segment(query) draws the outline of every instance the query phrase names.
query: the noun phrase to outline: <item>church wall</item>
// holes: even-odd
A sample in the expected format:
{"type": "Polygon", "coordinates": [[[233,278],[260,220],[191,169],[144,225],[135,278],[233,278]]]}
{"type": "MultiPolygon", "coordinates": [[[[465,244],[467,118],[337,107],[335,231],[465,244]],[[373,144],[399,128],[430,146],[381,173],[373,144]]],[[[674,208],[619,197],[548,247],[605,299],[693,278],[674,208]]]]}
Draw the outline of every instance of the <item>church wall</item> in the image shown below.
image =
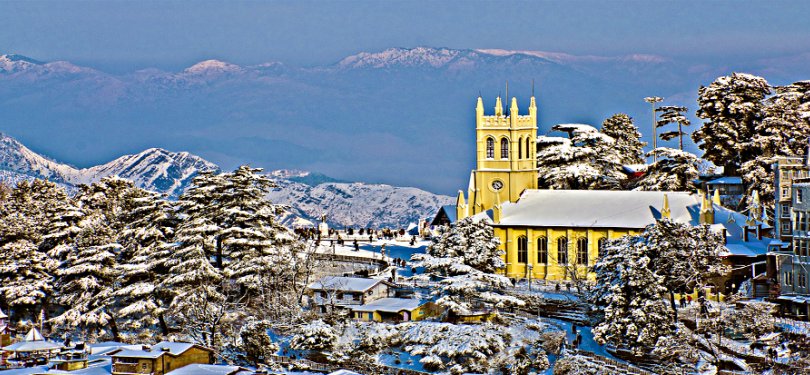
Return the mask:
{"type": "Polygon", "coordinates": [[[600,239],[616,239],[626,235],[632,235],[639,234],[643,229],[611,228],[575,228],[553,227],[505,227],[495,226],[495,234],[501,241],[500,248],[506,252],[503,258],[507,266],[503,271],[507,277],[519,279],[529,278],[528,265],[532,266],[531,278],[537,280],[572,280],[571,273],[576,272],[579,278],[595,279],[595,274],[589,271],[598,260],[599,252],[598,244],[600,239]],[[577,242],[579,238],[587,238],[587,265],[577,264],[577,242]],[[558,241],[559,237],[567,237],[568,261],[567,265],[558,264],[559,254],[558,241]],[[523,236],[527,237],[527,262],[519,262],[518,247],[518,239],[523,236]],[[547,262],[541,263],[538,259],[538,238],[547,238],[547,262]]]}

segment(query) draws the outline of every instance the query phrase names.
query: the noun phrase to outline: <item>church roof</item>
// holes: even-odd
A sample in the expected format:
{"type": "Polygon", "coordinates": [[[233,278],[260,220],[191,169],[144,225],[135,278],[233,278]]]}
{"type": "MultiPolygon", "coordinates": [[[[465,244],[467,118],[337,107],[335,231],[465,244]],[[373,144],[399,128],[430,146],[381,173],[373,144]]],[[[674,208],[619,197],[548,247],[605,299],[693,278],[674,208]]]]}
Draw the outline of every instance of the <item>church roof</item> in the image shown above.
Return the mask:
{"type": "Polygon", "coordinates": [[[661,218],[661,211],[665,194],[667,195],[671,212],[671,219],[676,222],[689,223],[699,216],[700,196],[686,192],[628,191],[570,190],[526,190],[516,203],[503,203],[501,219],[495,226],[569,227],[604,228],[630,228],[641,229],[661,218]]]}

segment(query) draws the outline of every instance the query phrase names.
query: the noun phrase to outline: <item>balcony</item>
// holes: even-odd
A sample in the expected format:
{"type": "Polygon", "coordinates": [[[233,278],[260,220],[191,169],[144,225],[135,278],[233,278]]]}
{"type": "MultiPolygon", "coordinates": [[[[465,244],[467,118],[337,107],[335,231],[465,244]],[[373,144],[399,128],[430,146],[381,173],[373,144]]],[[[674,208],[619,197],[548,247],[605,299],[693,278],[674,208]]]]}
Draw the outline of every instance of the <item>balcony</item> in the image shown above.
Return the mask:
{"type": "Polygon", "coordinates": [[[112,367],[112,375],[127,375],[129,374],[150,375],[154,374],[151,372],[146,372],[142,370],[140,364],[136,363],[124,363],[120,362],[118,363],[114,363],[112,367]]]}

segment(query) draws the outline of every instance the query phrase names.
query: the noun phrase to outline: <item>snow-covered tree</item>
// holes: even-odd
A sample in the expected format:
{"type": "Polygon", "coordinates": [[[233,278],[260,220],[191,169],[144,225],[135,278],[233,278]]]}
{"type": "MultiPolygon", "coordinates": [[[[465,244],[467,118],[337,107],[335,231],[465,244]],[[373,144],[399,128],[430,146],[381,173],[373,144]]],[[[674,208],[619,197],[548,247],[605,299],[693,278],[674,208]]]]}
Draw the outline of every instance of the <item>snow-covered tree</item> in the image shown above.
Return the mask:
{"type": "Polygon", "coordinates": [[[539,179],[540,187],[560,189],[619,189],[626,177],[622,172],[622,156],[619,149],[615,147],[614,139],[598,131],[592,126],[580,124],[561,124],[553,127],[552,131],[559,131],[568,133],[570,138],[548,137],[538,137],[538,149],[537,156],[539,179]]]}
{"type": "Polygon", "coordinates": [[[764,108],[763,99],[771,93],[771,87],[764,78],[748,74],[734,73],[732,75],[719,77],[708,86],[700,88],[698,92],[698,105],[697,116],[705,121],[699,129],[692,134],[692,138],[704,152],[703,157],[716,165],[724,167],[724,173],[728,175],[736,175],[744,162],[755,159],[759,151],[751,142],[764,116],[764,108]]]}
{"type": "Polygon", "coordinates": [[[512,284],[507,277],[493,273],[504,266],[501,256],[504,252],[498,249],[499,239],[495,237],[492,227],[483,220],[472,217],[461,220],[452,228],[441,236],[436,243],[430,246],[426,254],[414,254],[411,259],[418,266],[424,267],[427,273],[434,273],[445,276],[435,293],[438,297],[437,304],[447,308],[451,314],[463,315],[472,312],[477,302],[497,307],[520,306],[526,304],[521,300],[501,292],[512,284]]]}
{"type": "Polygon", "coordinates": [[[662,106],[655,109],[656,112],[660,112],[659,119],[656,124],[656,128],[661,128],[673,124],[677,125],[677,130],[670,130],[659,133],[658,135],[662,140],[667,141],[677,137],[679,141],[679,150],[683,152],[683,138],[684,132],[683,127],[691,125],[691,123],[685,115],[687,108],[682,106],[662,106]]]}
{"type": "Polygon", "coordinates": [[[698,178],[699,173],[698,168],[700,160],[698,157],[691,153],[674,149],[660,147],[647,154],[651,156],[654,152],[657,156],[657,160],[649,166],[642,177],[635,182],[634,190],[653,191],[695,191],[694,180],[698,178]]]}
{"type": "Polygon", "coordinates": [[[86,330],[95,329],[101,330],[109,326],[115,339],[118,339],[118,331],[110,311],[110,302],[113,291],[113,284],[117,274],[115,267],[116,254],[120,251],[120,245],[109,240],[115,235],[102,222],[95,222],[84,227],[76,240],[76,246],[62,263],[56,273],[57,278],[56,285],[58,292],[57,302],[66,309],[59,315],[51,319],[51,322],[62,328],[76,327],[80,326],[86,330]]]}
{"type": "Polygon", "coordinates": [[[170,258],[176,220],[173,214],[172,205],[157,194],[137,189],[130,192],[126,197],[125,211],[121,219],[125,226],[118,236],[119,243],[123,246],[117,267],[120,276],[116,282],[116,288],[113,294],[118,315],[122,320],[122,327],[149,332],[156,324],[164,335],[168,334],[168,326],[165,319],[165,311],[168,293],[158,287],[164,276],[168,274],[167,262],[170,258]]]}
{"type": "Polygon", "coordinates": [[[626,236],[618,239],[607,242],[599,259],[594,267],[597,281],[592,293],[591,299],[604,315],[603,319],[593,330],[595,340],[600,343],[608,343],[640,353],[654,346],[660,337],[670,335],[673,331],[667,312],[667,308],[661,298],[666,289],[663,285],[663,278],[653,271],[647,247],[642,237],[626,236]]]}
{"type": "Polygon", "coordinates": [[[5,243],[0,249],[0,295],[7,305],[12,308],[23,307],[31,308],[42,305],[46,299],[53,293],[53,279],[51,273],[56,266],[54,261],[44,253],[38,250],[35,244],[26,239],[19,239],[13,242],[5,243]]]}
{"type": "Polygon", "coordinates": [[[635,126],[631,117],[623,113],[617,113],[605,120],[602,124],[600,131],[615,140],[614,146],[619,155],[619,162],[623,164],[637,164],[644,163],[643,154],[644,156],[643,148],[647,143],[641,141],[641,134],[638,128],[635,126]]]}
{"type": "Polygon", "coordinates": [[[316,320],[300,327],[297,332],[293,337],[290,344],[291,348],[297,350],[320,351],[320,352],[332,350],[336,344],[338,339],[337,333],[332,326],[320,320],[316,320]]]}
{"type": "Polygon", "coordinates": [[[242,326],[239,332],[241,340],[241,349],[245,352],[246,356],[251,363],[255,365],[264,362],[271,355],[275,354],[279,349],[278,344],[274,343],[267,332],[271,325],[270,321],[260,320],[250,317],[242,326]]]}
{"type": "Polygon", "coordinates": [[[490,360],[506,349],[508,341],[502,327],[490,324],[486,324],[478,326],[464,325],[456,325],[445,323],[412,323],[403,326],[401,333],[391,344],[398,345],[403,345],[410,354],[424,356],[420,361],[427,370],[446,370],[452,374],[475,373],[488,373],[491,365],[490,360]]]}
{"type": "Polygon", "coordinates": [[[774,198],[774,187],[772,166],[777,157],[783,156],[790,157],[800,157],[806,155],[807,150],[810,139],[810,81],[801,81],[789,85],[774,87],[775,94],[764,101],[764,118],[759,122],[755,133],[750,142],[752,147],[758,150],[755,158],[744,161],[741,170],[743,180],[748,189],[747,196],[752,197],[755,190],[759,196],[762,204],[772,207],[774,198]]]}

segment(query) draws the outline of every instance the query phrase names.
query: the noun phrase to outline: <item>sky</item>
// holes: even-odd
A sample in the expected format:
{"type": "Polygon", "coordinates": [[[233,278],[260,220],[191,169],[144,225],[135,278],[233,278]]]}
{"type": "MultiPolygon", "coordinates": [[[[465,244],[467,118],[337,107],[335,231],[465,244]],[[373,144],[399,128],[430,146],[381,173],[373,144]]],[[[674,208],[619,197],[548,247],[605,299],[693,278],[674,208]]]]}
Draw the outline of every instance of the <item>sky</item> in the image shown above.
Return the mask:
{"type": "MultiPolygon", "coordinates": [[[[678,90],[664,94],[672,104],[693,105],[697,87],[720,75],[735,71],[745,62],[782,83],[807,78],[810,55],[810,1],[495,1],[197,1],[0,1],[0,54],[14,53],[45,61],[65,60],[119,76],[150,67],[176,73],[205,59],[217,59],[245,66],[277,61],[294,67],[325,66],[362,51],[377,52],[393,47],[431,46],[458,49],[499,49],[561,52],[575,55],[616,56],[647,54],[677,60],[686,70],[674,69],[678,90]],[[768,72],[768,59],[781,62],[768,72]]],[[[396,115],[407,126],[424,120],[398,112],[401,108],[378,108],[369,118],[362,135],[366,149],[355,151],[355,158],[387,155],[378,169],[358,165],[340,149],[334,155],[311,149],[306,130],[325,138],[324,143],[351,137],[358,112],[340,102],[322,113],[345,122],[332,126],[328,118],[309,128],[275,111],[249,124],[239,111],[252,105],[248,114],[263,113],[262,105],[247,99],[223,110],[206,125],[207,108],[196,108],[193,98],[179,112],[160,105],[152,106],[167,113],[141,113],[138,106],[97,110],[98,118],[82,117],[83,108],[64,112],[65,103],[83,105],[81,93],[96,87],[83,81],[84,86],[62,96],[77,96],[40,112],[42,103],[51,103],[48,89],[16,99],[12,88],[0,100],[0,108],[18,113],[6,113],[0,131],[9,132],[32,148],[58,160],[83,167],[106,162],[117,156],[152,146],[191,151],[227,167],[251,161],[266,167],[323,168],[314,170],[345,179],[415,186],[452,195],[456,188],[464,185],[474,158],[472,152],[451,156],[439,155],[444,140],[431,140],[399,166],[395,155],[409,151],[414,138],[424,142],[422,135],[406,137],[391,130],[376,131],[376,123],[396,115]],[[394,169],[416,170],[413,165],[440,157],[453,158],[446,165],[434,166],[432,172],[382,174],[394,169]],[[276,156],[287,152],[321,157],[280,162],[276,156]],[[19,102],[27,101],[40,106],[22,110],[19,102]],[[282,150],[271,158],[266,149],[282,150]],[[298,127],[288,135],[281,132],[298,127]],[[103,127],[118,127],[117,132],[103,127]]],[[[647,106],[639,99],[655,89],[655,77],[633,77],[631,68],[620,89],[611,86],[609,76],[600,85],[580,81],[577,87],[599,92],[590,97],[601,102],[563,107],[566,102],[580,100],[570,81],[542,82],[541,128],[548,129],[557,121],[597,123],[608,114],[623,111],[647,121],[647,106]]],[[[429,87],[426,97],[446,97],[441,113],[433,113],[429,121],[469,121],[471,96],[479,89],[492,96],[511,72],[495,72],[488,83],[450,81],[445,87],[429,87]]],[[[382,82],[377,92],[390,93],[408,85],[402,82],[382,82]]],[[[299,100],[295,96],[261,91],[260,99],[299,100]]],[[[340,93],[345,101],[375,93],[348,85],[358,92],[340,93]]],[[[424,98],[414,94],[406,103],[412,108],[425,108],[424,98]]],[[[296,108],[310,108],[308,103],[289,103],[296,108]]],[[[310,85],[288,86],[308,92],[310,85]]],[[[379,98],[378,105],[400,103],[379,98]]],[[[327,82],[320,88],[328,93],[332,86],[327,82]]],[[[425,94],[417,86],[409,92],[425,94]]],[[[408,132],[425,132],[416,126],[408,132]]],[[[59,87],[76,88],[69,82],[59,87]]],[[[105,87],[115,92],[115,83],[105,87]]]]}
{"type": "Polygon", "coordinates": [[[250,2],[228,1],[6,1],[0,2],[0,52],[21,54],[48,61],[62,59],[112,72],[151,67],[176,70],[206,58],[216,58],[240,64],[280,61],[295,65],[317,65],[329,63],[356,52],[423,45],[456,48],[495,48],[556,51],[575,54],[618,55],[637,53],[706,58],[717,61],[793,54],[806,51],[810,38],[810,1],[737,1],[532,1],[520,2],[450,1],[275,1],[250,2]]]}

